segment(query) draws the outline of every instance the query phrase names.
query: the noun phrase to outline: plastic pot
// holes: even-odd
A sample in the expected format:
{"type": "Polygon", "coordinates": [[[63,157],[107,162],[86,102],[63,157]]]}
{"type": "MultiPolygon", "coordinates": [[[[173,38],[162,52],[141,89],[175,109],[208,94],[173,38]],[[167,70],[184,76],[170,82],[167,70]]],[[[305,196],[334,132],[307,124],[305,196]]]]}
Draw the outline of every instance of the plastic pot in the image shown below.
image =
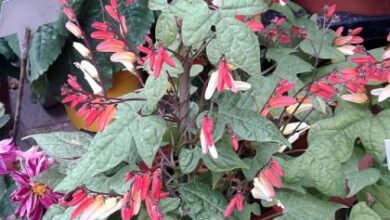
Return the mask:
{"type": "MultiPolygon", "coordinates": [[[[114,74],[112,81],[112,86],[107,92],[107,96],[115,98],[129,93],[141,87],[137,79],[134,75],[127,71],[121,71],[114,74]]],[[[85,126],[85,117],[78,117],[76,114],[76,110],[72,109],[69,105],[64,105],[69,120],[72,125],[76,128],[80,130],[81,129],[93,132],[97,132],[97,120],[89,127],[85,126]]]]}

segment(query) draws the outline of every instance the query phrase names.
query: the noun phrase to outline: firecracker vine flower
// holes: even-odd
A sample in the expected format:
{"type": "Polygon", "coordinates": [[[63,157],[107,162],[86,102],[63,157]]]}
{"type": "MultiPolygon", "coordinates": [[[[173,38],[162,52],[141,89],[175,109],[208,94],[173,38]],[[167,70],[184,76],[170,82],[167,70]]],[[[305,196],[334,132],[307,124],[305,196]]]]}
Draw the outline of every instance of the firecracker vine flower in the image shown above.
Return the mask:
{"type": "Polygon", "coordinates": [[[335,38],[333,43],[336,48],[337,49],[342,53],[346,55],[352,55],[356,53],[362,53],[362,51],[359,46],[355,46],[362,44],[364,40],[359,36],[357,36],[363,29],[360,27],[354,29],[349,31],[348,35],[342,37],[342,33],[344,29],[343,27],[339,27],[336,31],[336,38],[335,38]]]}
{"type": "Polygon", "coordinates": [[[153,75],[156,79],[160,76],[164,63],[172,67],[175,67],[175,64],[171,58],[161,44],[160,43],[158,47],[156,52],[150,38],[147,35],[146,38],[147,47],[139,45],[137,48],[142,53],[146,54],[146,57],[142,58],[142,62],[148,61],[149,67],[149,72],[153,73],[153,75]]]}
{"type": "Polygon", "coordinates": [[[76,77],[68,74],[68,85],[63,85],[61,94],[64,98],[62,102],[70,104],[70,108],[77,109],[76,115],[80,117],[83,116],[85,117],[85,124],[87,127],[92,125],[93,121],[98,121],[98,125],[97,127],[99,131],[103,131],[106,126],[111,122],[114,113],[116,109],[114,104],[110,103],[110,99],[107,99],[102,96],[94,94],[90,94],[82,89],[82,88],[77,81],[76,77]]]}
{"type": "Polygon", "coordinates": [[[218,70],[212,73],[209,80],[205,93],[205,99],[208,100],[212,97],[216,89],[219,94],[225,90],[230,90],[235,93],[239,91],[243,91],[251,89],[251,85],[248,83],[240,81],[234,81],[229,69],[229,66],[225,58],[226,57],[221,57],[218,66],[218,70]]]}
{"type": "Polygon", "coordinates": [[[268,100],[267,102],[260,111],[261,115],[265,116],[269,114],[270,110],[279,108],[291,106],[297,103],[296,99],[285,95],[283,95],[295,87],[295,83],[290,83],[285,79],[281,79],[278,84],[278,85],[271,96],[268,100]]]}
{"type": "Polygon", "coordinates": [[[215,146],[214,143],[212,135],[213,135],[213,123],[211,119],[206,115],[203,115],[202,122],[202,124],[200,134],[200,139],[202,151],[203,154],[207,154],[209,152],[211,156],[215,159],[219,158],[218,157],[218,154],[215,146]]]}
{"type": "Polygon", "coordinates": [[[159,220],[163,218],[161,211],[158,205],[158,201],[162,198],[167,197],[166,193],[162,192],[161,170],[157,168],[152,174],[152,180],[150,181],[151,176],[150,172],[138,173],[135,174],[130,172],[125,178],[125,181],[133,180],[132,186],[130,188],[125,194],[122,202],[121,215],[123,220],[130,220],[131,218],[139,213],[142,201],[144,201],[149,218],[153,220],[159,220]]]}
{"type": "Polygon", "coordinates": [[[243,197],[240,190],[239,189],[230,201],[224,212],[224,218],[226,218],[230,216],[233,212],[234,208],[237,208],[237,211],[242,212],[243,210],[243,197]]]}
{"type": "Polygon", "coordinates": [[[272,159],[266,167],[260,172],[258,176],[254,178],[253,183],[254,187],[251,191],[252,196],[257,199],[260,199],[268,201],[272,201],[275,194],[273,187],[279,188],[283,187],[281,182],[280,177],[284,175],[283,171],[278,164],[277,161],[272,159]]]}

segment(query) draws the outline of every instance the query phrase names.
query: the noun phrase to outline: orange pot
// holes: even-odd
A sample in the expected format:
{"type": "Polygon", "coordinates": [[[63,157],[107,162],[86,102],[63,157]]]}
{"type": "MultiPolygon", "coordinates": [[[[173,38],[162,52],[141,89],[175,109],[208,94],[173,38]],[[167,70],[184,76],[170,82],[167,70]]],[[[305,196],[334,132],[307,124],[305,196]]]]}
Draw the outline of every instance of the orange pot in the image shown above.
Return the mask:
{"type": "Polygon", "coordinates": [[[361,15],[372,16],[386,15],[390,15],[390,4],[389,0],[294,0],[294,2],[313,13],[322,13],[324,5],[330,5],[335,3],[337,6],[337,12],[348,12],[361,15]]]}
{"type": "MultiPolygon", "coordinates": [[[[127,71],[121,71],[114,74],[112,81],[112,86],[107,92],[107,97],[118,97],[129,93],[141,87],[139,82],[134,75],[127,71]]],[[[97,132],[97,120],[91,126],[87,127],[85,125],[85,117],[78,117],[76,114],[76,110],[72,109],[69,105],[64,105],[70,122],[74,127],[80,130],[81,129],[93,132],[97,132]]]]}

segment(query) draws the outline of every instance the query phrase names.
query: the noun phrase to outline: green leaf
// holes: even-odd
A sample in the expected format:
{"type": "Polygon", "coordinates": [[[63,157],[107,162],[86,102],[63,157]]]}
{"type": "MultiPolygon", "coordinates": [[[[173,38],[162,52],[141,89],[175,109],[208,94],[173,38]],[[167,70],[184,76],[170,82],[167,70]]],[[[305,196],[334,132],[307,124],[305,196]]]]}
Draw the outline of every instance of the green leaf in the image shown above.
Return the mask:
{"type": "Polygon", "coordinates": [[[198,164],[201,157],[201,153],[199,149],[197,148],[190,150],[191,149],[182,148],[179,155],[179,159],[180,169],[183,173],[187,174],[192,172],[196,167],[198,164]]]}
{"type": "Polygon", "coordinates": [[[148,3],[148,5],[149,9],[154,10],[163,10],[167,9],[169,5],[168,6],[168,1],[166,0],[149,0],[148,3]]]}
{"type": "Polygon", "coordinates": [[[350,220],[380,220],[382,219],[376,212],[369,208],[365,202],[360,202],[354,206],[350,214],[350,220]]]}
{"type": "Polygon", "coordinates": [[[255,157],[251,158],[246,158],[245,157],[244,162],[250,166],[250,169],[246,170],[242,170],[244,175],[248,179],[253,179],[259,170],[267,164],[271,158],[274,153],[277,152],[280,147],[278,144],[272,143],[258,143],[254,142],[253,144],[252,142],[252,147],[256,149],[256,153],[255,157]]]}
{"type": "Polygon", "coordinates": [[[48,208],[42,218],[42,220],[51,220],[55,218],[56,216],[61,215],[65,212],[65,210],[62,206],[57,204],[53,204],[48,208]]]}
{"type": "Polygon", "coordinates": [[[241,1],[233,0],[224,0],[222,6],[220,7],[221,13],[225,16],[230,16],[234,17],[236,15],[252,15],[259,14],[266,11],[268,7],[267,3],[262,1],[252,0],[239,0],[241,1]]]}
{"type": "Polygon", "coordinates": [[[261,210],[258,203],[255,202],[255,203],[250,204],[245,201],[243,212],[242,211],[241,218],[243,220],[250,220],[252,219],[251,215],[259,216],[261,214],[261,210]]]}
{"type": "Polygon", "coordinates": [[[273,74],[278,76],[278,78],[286,78],[294,82],[300,82],[299,78],[298,80],[297,80],[291,77],[296,77],[296,74],[308,72],[310,72],[313,70],[313,66],[309,63],[307,62],[295,55],[287,55],[280,57],[280,55],[276,58],[272,58],[277,61],[277,66],[273,74]]]}
{"type": "Polygon", "coordinates": [[[178,29],[174,15],[173,15],[169,13],[162,13],[159,17],[156,25],[156,29],[155,31],[156,35],[156,39],[160,40],[163,44],[166,47],[170,46],[175,40],[177,36],[178,32],[178,29]]]}
{"type": "Polygon", "coordinates": [[[208,57],[209,62],[214,65],[217,66],[220,59],[223,53],[220,50],[220,46],[217,40],[213,39],[208,45],[206,49],[207,59],[208,57]]]}
{"type": "Polygon", "coordinates": [[[204,163],[211,171],[216,172],[223,172],[232,170],[238,168],[247,169],[251,168],[244,162],[243,162],[233,150],[225,147],[219,143],[218,144],[217,142],[216,147],[218,154],[218,159],[216,159],[212,158],[208,153],[207,156],[203,158],[204,163]]]}
{"type": "Polygon", "coordinates": [[[5,114],[5,109],[3,103],[0,102],[0,128],[1,128],[9,121],[10,117],[8,114],[5,114]]]}
{"type": "Polygon", "coordinates": [[[184,45],[189,46],[194,46],[199,43],[211,36],[211,27],[218,22],[218,13],[213,11],[209,10],[207,5],[204,1],[202,4],[196,3],[198,4],[193,4],[192,8],[185,13],[182,24],[182,28],[181,32],[184,45]]]}
{"type": "Polygon", "coordinates": [[[320,191],[325,194],[331,196],[345,196],[344,187],[345,181],[345,177],[342,168],[341,164],[337,161],[333,154],[326,148],[323,148],[322,149],[322,145],[310,146],[308,150],[301,156],[297,158],[287,161],[283,164],[283,168],[285,175],[283,179],[290,182],[294,182],[304,178],[311,180],[312,185],[320,191]]]}
{"type": "Polygon", "coordinates": [[[174,210],[180,206],[181,200],[178,198],[166,197],[168,198],[164,198],[159,201],[159,205],[161,212],[165,214],[174,210]]]}
{"type": "Polygon", "coordinates": [[[61,34],[59,30],[52,24],[48,24],[40,27],[34,35],[32,41],[30,48],[29,54],[30,72],[31,72],[29,76],[30,82],[35,80],[46,71],[47,71],[49,67],[57,58],[61,52],[61,48],[65,45],[65,36],[61,34]]]}
{"type": "Polygon", "coordinates": [[[57,164],[56,164],[49,167],[39,174],[33,178],[34,181],[42,183],[48,186],[53,189],[64,179],[65,175],[62,173],[61,173],[59,169],[61,167],[57,164]]]}
{"type": "Polygon", "coordinates": [[[3,38],[1,38],[0,41],[0,54],[4,56],[6,60],[10,60],[12,58],[13,54],[13,52],[7,41],[3,38]]]}
{"type": "Polygon", "coordinates": [[[138,116],[136,119],[137,122],[132,124],[131,131],[134,132],[134,140],[139,154],[148,167],[151,167],[154,159],[154,157],[159,148],[163,138],[164,133],[166,128],[165,121],[160,117],[156,116],[152,116],[144,117],[138,116]]]}
{"type": "Polygon", "coordinates": [[[359,195],[359,201],[365,201],[369,204],[371,204],[370,206],[381,218],[382,219],[389,219],[390,217],[390,191],[389,187],[387,187],[380,185],[373,185],[365,188],[364,189],[361,194],[360,192],[359,195]]]}
{"type": "Polygon", "coordinates": [[[322,59],[331,59],[335,61],[344,61],[345,59],[344,55],[335,48],[332,45],[332,41],[331,36],[327,35],[326,34],[324,39],[323,39],[319,37],[316,37],[312,39],[306,39],[301,42],[300,45],[301,50],[310,55],[315,57],[317,55],[322,59]]]}
{"type": "Polygon", "coordinates": [[[17,207],[10,199],[10,196],[12,192],[16,189],[16,185],[14,184],[12,184],[2,196],[0,200],[0,217],[6,217],[10,215],[14,212],[17,207]]]}
{"type": "Polygon", "coordinates": [[[248,94],[234,94],[226,92],[221,96],[222,98],[218,101],[219,105],[218,112],[214,123],[216,127],[215,130],[216,136],[215,140],[219,140],[223,133],[226,124],[230,124],[233,129],[234,133],[243,139],[251,141],[266,142],[274,142],[283,145],[291,146],[288,142],[281,134],[274,124],[264,117],[259,116],[257,107],[256,107],[252,96],[248,96],[248,94]]]}
{"type": "Polygon", "coordinates": [[[220,47],[220,51],[226,56],[228,62],[243,70],[251,75],[259,74],[261,73],[260,60],[260,53],[259,44],[258,40],[256,36],[244,23],[240,22],[233,17],[228,17],[220,21],[216,26],[217,34],[216,39],[220,47]]]}
{"type": "Polygon", "coordinates": [[[148,77],[146,81],[144,90],[145,92],[145,96],[147,100],[146,106],[145,106],[147,111],[150,112],[154,112],[157,107],[158,103],[165,94],[168,86],[168,78],[166,73],[162,73],[157,79],[152,76],[148,77]]]}
{"type": "Polygon", "coordinates": [[[343,162],[347,161],[352,155],[355,138],[359,135],[355,133],[355,127],[359,121],[368,116],[366,111],[358,106],[354,105],[356,108],[351,107],[349,110],[339,112],[335,117],[319,121],[312,128],[309,133],[308,140],[310,145],[317,145],[327,149],[336,157],[338,161],[343,162]]]}
{"type": "Polygon", "coordinates": [[[150,33],[151,26],[154,22],[154,16],[152,11],[148,7],[148,1],[142,0],[137,0],[132,3],[128,4],[123,1],[119,2],[118,13],[124,15],[126,19],[126,23],[128,30],[127,40],[132,48],[135,49],[137,45],[143,44],[145,35],[150,33]]]}
{"type": "Polygon", "coordinates": [[[324,200],[321,200],[309,194],[302,194],[295,192],[287,190],[279,190],[276,195],[275,198],[279,199],[284,206],[283,215],[279,217],[275,218],[275,220],[291,220],[314,219],[335,219],[335,212],[339,209],[344,207],[324,200]]]}
{"type": "Polygon", "coordinates": [[[202,72],[204,68],[203,67],[202,65],[195,64],[193,65],[192,66],[190,70],[190,76],[193,77],[197,76],[198,74],[202,72]]]}
{"type": "Polygon", "coordinates": [[[357,105],[349,104],[351,106],[337,113],[335,117],[318,122],[310,131],[308,140],[310,144],[318,143],[327,146],[340,162],[344,162],[350,158],[352,153],[355,139],[359,137],[368,153],[374,157],[378,163],[382,163],[385,157],[383,145],[383,140],[389,138],[390,138],[390,129],[389,125],[390,121],[390,110],[383,111],[377,115],[373,115],[367,110],[357,105]]]}
{"type": "MultiPolygon", "coordinates": [[[[147,124],[150,124],[148,117],[142,118],[137,112],[142,102],[137,102],[135,101],[131,103],[123,103],[119,105],[115,117],[117,118],[102,132],[97,134],[93,140],[89,148],[89,151],[82,156],[78,161],[76,166],[61,183],[57,186],[56,191],[68,191],[73,189],[90,178],[98,174],[108,170],[118,165],[122,161],[127,161],[131,163],[135,162],[138,157],[136,143],[153,144],[152,141],[163,137],[153,137],[145,142],[144,142],[143,138],[150,138],[149,134],[154,136],[153,132],[154,128],[148,128],[146,132],[147,136],[144,136],[144,130],[139,128],[147,124]]],[[[154,148],[154,146],[138,146],[148,148],[146,149],[154,148]]]]}
{"type": "Polygon", "coordinates": [[[362,170],[358,170],[358,164],[359,160],[363,158],[364,154],[364,152],[358,148],[356,148],[355,151],[350,160],[346,162],[343,166],[349,189],[349,192],[347,196],[348,198],[353,196],[365,187],[369,185],[371,185],[375,183],[379,180],[380,176],[381,175],[379,170],[375,168],[370,168],[362,170]]]}
{"type": "Polygon", "coordinates": [[[280,4],[272,4],[270,8],[272,10],[274,10],[281,13],[282,14],[287,18],[287,20],[294,24],[296,22],[294,14],[292,10],[289,6],[283,6],[280,4]]]}
{"type": "Polygon", "coordinates": [[[54,132],[50,133],[46,133],[30,135],[24,138],[32,138],[35,140],[42,150],[46,152],[49,156],[57,158],[74,158],[82,156],[84,154],[92,139],[91,135],[81,132],[54,132]]]}
{"type": "Polygon", "coordinates": [[[223,217],[223,213],[227,205],[227,202],[223,195],[217,191],[213,190],[208,186],[201,184],[187,184],[181,185],[179,189],[180,195],[182,199],[182,208],[187,212],[192,219],[205,219],[220,220],[224,219],[223,217]]]}

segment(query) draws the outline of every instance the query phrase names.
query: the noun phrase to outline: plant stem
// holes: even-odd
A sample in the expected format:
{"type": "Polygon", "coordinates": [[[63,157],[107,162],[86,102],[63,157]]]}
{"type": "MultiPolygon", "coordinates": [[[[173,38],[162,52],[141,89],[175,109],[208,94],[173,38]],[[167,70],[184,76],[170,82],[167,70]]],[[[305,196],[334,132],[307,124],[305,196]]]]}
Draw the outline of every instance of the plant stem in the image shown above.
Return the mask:
{"type": "Polygon", "coordinates": [[[16,108],[14,118],[13,133],[12,138],[13,136],[13,142],[16,143],[16,140],[18,132],[20,113],[21,109],[21,105],[23,94],[24,85],[26,74],[27,63],[28,59],[28,55],[30,39],[31,30],[26,28],[25,32],[24,41],[22,44],[22,56],[20,72],[19,81],[18,93],[17,95],[16,108]]]}
{"type": "Polygon", "coordinates": [[[185,53],[183,61],[183,67],[184,71],[182,75],[181,73],[179,87],[179,120],[180,118],[179,125],[179,129],[180,133],[186,132],[186,128],[188,123],[189,105],[190,91],[190,74],[191,64],[192,66],[191,60],[189,57],[189,50],[190,52],[189,48],[185,53]]]}

